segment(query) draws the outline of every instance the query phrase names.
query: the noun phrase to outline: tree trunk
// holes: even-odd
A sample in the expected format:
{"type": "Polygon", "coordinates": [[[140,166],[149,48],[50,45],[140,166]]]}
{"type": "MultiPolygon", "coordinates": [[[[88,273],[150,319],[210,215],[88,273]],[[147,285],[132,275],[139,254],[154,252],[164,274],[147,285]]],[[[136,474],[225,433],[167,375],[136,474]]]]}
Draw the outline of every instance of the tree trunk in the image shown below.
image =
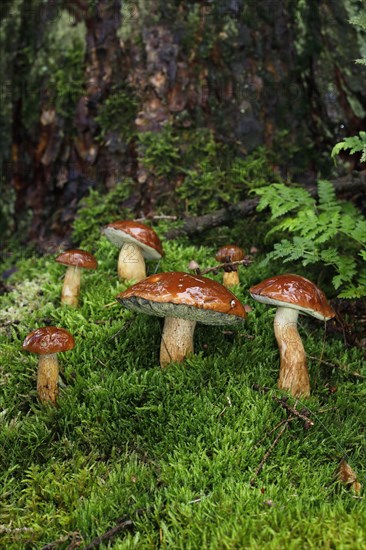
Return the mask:
{"type": "MultiPolygon", "coordinates": [[[[206,3],[171,0],[142,0],[131,3],[118,0],[50,0],[45,4],[37,0],[22,0],[17,48],[13,61],[12,84],[12,112],[11,179],[16,196],[15,208],[17,221],[23,219],[27,211],[31,210],[30,236],[35,239],[54,237],[57,241],[68,234],[80,200],[93,187],[108,190],[127,175],[135,179],[134,197],[130,204],[136,214],[148,216],[163,207],[180,212],[176,192],[186,175],[179,169],[179,157],[171,173],[159,173],[157,167],[147,161],[144,139],[148,133],[159,135],[169,127],[176,134],[181,152],[199,128],[210,128],[217,141],[227,143],[232,153],[244,157],[260,144],[282,153],[277,168],[284,177],[293,177],[305,183],[314,181],[316,174],[326,171],[330,163],[324,160],[337,140],[365,128],[366,91],[359,73],[363,70],[353,63],[364,46],[363,37],[348,21],[356,9],[350,2],[293,2],[278,0],[254,3],[241,0],[206,3]],[[34,13],[56,14],[68,13],[77,21],[85,24],[84,92],[75,104],[73,116],[67,118],[47,96],[47,86],[39,101],[38,124],[25,123],[24,98],[31,72],[32,57],[36,60],[42,45],[38,36],[52,34],[52,25],[43,25],[44,19],[35,17],[34,13]],[[127,140],[123,128],[116,128],[112,119],[110,128],[101,133],[100,115],[110,99],[116,97],[115,86],[131,86],[137,114],[133,116],[134,125],[127,140]],[[26,56],[25,45],[33,54],[26,56]]],[[[123,104],[115,118],[123,118],[125,109],[123,104]]]]}

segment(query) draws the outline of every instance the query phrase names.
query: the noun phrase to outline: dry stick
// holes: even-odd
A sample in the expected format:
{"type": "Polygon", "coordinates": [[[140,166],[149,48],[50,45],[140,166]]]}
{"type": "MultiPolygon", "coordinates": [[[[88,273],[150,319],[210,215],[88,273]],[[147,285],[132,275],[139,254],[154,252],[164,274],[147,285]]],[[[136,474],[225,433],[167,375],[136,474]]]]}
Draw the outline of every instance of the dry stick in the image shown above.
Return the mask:
{"type": "MultiPolygon", "coordinates": [[[[310,416],[311,412],[307,410],[305,414],[300,412],[295,408],[291,407],[287,402],[287,398],[279,398],[275,396],[272,396],[272,400],[273,399],[289,412],[295,416],[299,418],[305,422],[307,426],[313,426],[314,422],[306,415],[307,412],[310,416]]],[[[296,407],[296,402],[295,405],[296,407]]]]}
{"type": "Polygon", "coordinates": [[[119,533],[125,529],[133,526],[134,522],[130,519],[125,518],[120,518],[115,526],[107,531],[101,535],[92,540],[88,545],[83,548],[83,550],[91,550],[98,547],[98,546],[107,541],[108,541],[114,537],[119,533]]]}
{"type": "Polygon", "coordinates": [[[296,417],[287,417],[279,422],[275,427],[268,432],[259,440],[254,444],[254,447],[257,447],[259,445],[268,437],[280,427],[284,424],[289,422],[293,420],[296,417]]]}
{"type": "MultiPolygon", "coordinates": [[[[313,426],[314,422],[306,414],[312,414],[310,410],[306,409],[306,413],[301,413],[295,408],[291,407],[288,403],[288,398],[286,397],[279,398],[273,395],[271,397],[285,409],[293,415],[301,419],[305,422],[307,426],[313,426]]],[[[257,384],[253,384],[253,389],[266,393],[270,392],[270,388],[266,387],[262,387],[257,384]]],[[[296,406],[297,401],[296,399],[295,406],[296,406]]]]}
{"type": "Polygon", "coordinates": [[[249,483],[253,486],[255,483],[255,481],[262,469],[265,463],[266,462],[273,451],[276,445],[279,443],[280,439],[285,431],[288,427],[290,419],[287,419],[285,423],[277,435],[275,439],[263,457],[252,478],[249,483]]]}
{"type": "Polygon", "coordinates": [[[241,265],[246,265],[244,266],[250,265],[253,261],[252,257],[248,256],[242,260],[230,262],[226,262],[213,267],[202,270],[199,268],[192,270],[198,275],[204,275],[211,272],[217,272],[221,269],[225,269],[230,268],[234,266],[241,265]]]}

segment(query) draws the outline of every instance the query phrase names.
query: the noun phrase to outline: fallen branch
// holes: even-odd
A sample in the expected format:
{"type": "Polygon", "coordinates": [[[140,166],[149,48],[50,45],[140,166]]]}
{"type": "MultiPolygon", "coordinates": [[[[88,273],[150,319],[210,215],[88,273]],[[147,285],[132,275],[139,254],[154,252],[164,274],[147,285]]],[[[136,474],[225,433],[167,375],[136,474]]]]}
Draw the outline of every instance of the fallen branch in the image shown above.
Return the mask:
{"type": "Polygon", "coordinates": [[[242,265],[247,266],[251,264],[253,260],[249,255],[242,260],[235,261],[231,262],[226,262],[213,267],[202,270],[198,268],[193,269],[194,273],[198,275],[205,275],[212,272],[212,273],[216,274],[222,269],[229,272],[235,270],[236,266],[242,265]]]}
{"type": "MultiPolygon", "coordinates": [[[[254,214],[259,201],[258,197],[251,199],[247,199],[238,203],[205,215],[185,218],[182,227],[173,229],[167,232],[166,239],[173,239],[183,236],[189,236],[201,233],[208,229],[224,225],[229,225],[239,218],[245,216],[250,216],[254,214]]],[[[366,171],[354,172],[348,175],[331,181],[337,194],[360,191],[366,191],[366,171]]],[[[313,186],[306,188],[313,197],[317,197],[317,188],[314,184],[313,186]]]]}

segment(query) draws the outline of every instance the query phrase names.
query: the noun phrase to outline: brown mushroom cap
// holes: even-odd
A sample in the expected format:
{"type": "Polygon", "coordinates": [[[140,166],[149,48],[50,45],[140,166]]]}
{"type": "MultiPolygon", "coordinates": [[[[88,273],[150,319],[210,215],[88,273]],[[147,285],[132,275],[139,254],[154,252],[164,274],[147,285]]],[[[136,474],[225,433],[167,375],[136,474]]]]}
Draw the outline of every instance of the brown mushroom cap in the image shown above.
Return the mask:
{"type": "Polygon", "coordinates": [[[71,249],[63,252],[55,259],[58,263],[69,266],[73,266],[86,269],[97,269],[97,261],[93,255],[86,251],[78,249],[71,249]]]}
{"type": "Polygon", "coordinates": [[[144,258],[149,259],[160,259],[164,254],[161,242],[155,231],[151,228],[141,223],[128,220],[126,221],[117,221],[109,224],[103,231],[105,235],[113,244],[119,248],[121,248],[124,243],[130,243],[138,245],[141,248],[144,258]]]}
{"type": "Polygon", "coordinates": [[[282,275],[271,277],[250,288],[249,291],[253,298],[259,302],[273,305],[293,308],[322,320],[327,320],[334,317],[335,313],[329,304],[323,292],[313,283],[304,277],[292,274],[282,274],[282,275]]]}
{"type": "Polygon", "coordinates": [[[117,296],[117,300],[125,307],[132,310],[162,317],[172,317],[198,321],[207,324],[233,324],[242,322],[246,316],[245,308],[234,295],[224,286],[208,278],[181,272],[169,272],[152,275],[132,286],[117,296]]]}
{"type": "Polygon", "coordinates": [[[66,329],[50,326],[37,329],[28,334],[23,343],[22,348],[27,351],[39,354],[51,354],[70,350],[74,348],[75,344],[74,338],[66,329]]]}
{"type": "Polygon", "coordinates": [[[244,251],[239,247],[235,245],[225,245],[219,249],[215,257],[218,262],[230,262],[239,261],[244,259],[245,255],[244,251]]]}

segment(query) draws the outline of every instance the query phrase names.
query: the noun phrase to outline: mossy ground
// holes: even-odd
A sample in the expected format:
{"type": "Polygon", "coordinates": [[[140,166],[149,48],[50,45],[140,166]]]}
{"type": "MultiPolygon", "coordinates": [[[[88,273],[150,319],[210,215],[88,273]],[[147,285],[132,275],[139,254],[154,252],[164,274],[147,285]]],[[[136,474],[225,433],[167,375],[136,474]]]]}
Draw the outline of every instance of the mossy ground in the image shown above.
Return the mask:
{"type": "MultiPolygon", "coordinates": [[[[287,414],[272,397],[283,395],[276,388],[279,358],[272,330],[274,310],[252,302],[246,289],[269,274],[255,262],[241,272],[242,285],[236,291],[238,298],[254,307],[243,327],[225,330],[221,327],[197,326],[195,337],[196,354],[181,365],[159,368],[160,320],[123,310],[114,297],[126,287],[116,277],[117,251],[103,238],[94,244],[100,269],[83,275],[80,308],[60,307],[59,300],[63,268],[50,257],[23,259],[7,283],[15,288],[1,298],[0,449],[1,475],[0,547],[8,549],[37,548],[56,540],[55,548],[67,548],[73,537],[83,546],[115,525],[119,517],[130,516],[134,525],[100,548],[168,548],[181,549],[292,548],[366,548],[366,507],[363,493],[356,495],[334,480],[334,472],[343,456],[350,464],[365,487],[365,425],[366,368],[360,350],[345,347],[341,339],[328,335],[324,345],[322,323],[302,318],[299,328],[308,354],[339,366],[333,368],[309,359],[313,397],[306,401],[315,425],[305,430],[303,421],[292,421],[252,486],[250,480],[277,433],[268,434],[287,414]],[[47,323],[68,328],[75,337],[76,347],[62,356],[60,394],[57,407],[42,406],[37,400],[36,383],[37,357],[20,350],[26,333],[47,323]],[[271,388],[267,394],[253,389],[254,384],[271,388]]],[[[166,242],[166,255],[158,267],[159,271],[186,269],[193,258],[204,267],[213,265],[214,249],[180,242],[166,242]]]]}

